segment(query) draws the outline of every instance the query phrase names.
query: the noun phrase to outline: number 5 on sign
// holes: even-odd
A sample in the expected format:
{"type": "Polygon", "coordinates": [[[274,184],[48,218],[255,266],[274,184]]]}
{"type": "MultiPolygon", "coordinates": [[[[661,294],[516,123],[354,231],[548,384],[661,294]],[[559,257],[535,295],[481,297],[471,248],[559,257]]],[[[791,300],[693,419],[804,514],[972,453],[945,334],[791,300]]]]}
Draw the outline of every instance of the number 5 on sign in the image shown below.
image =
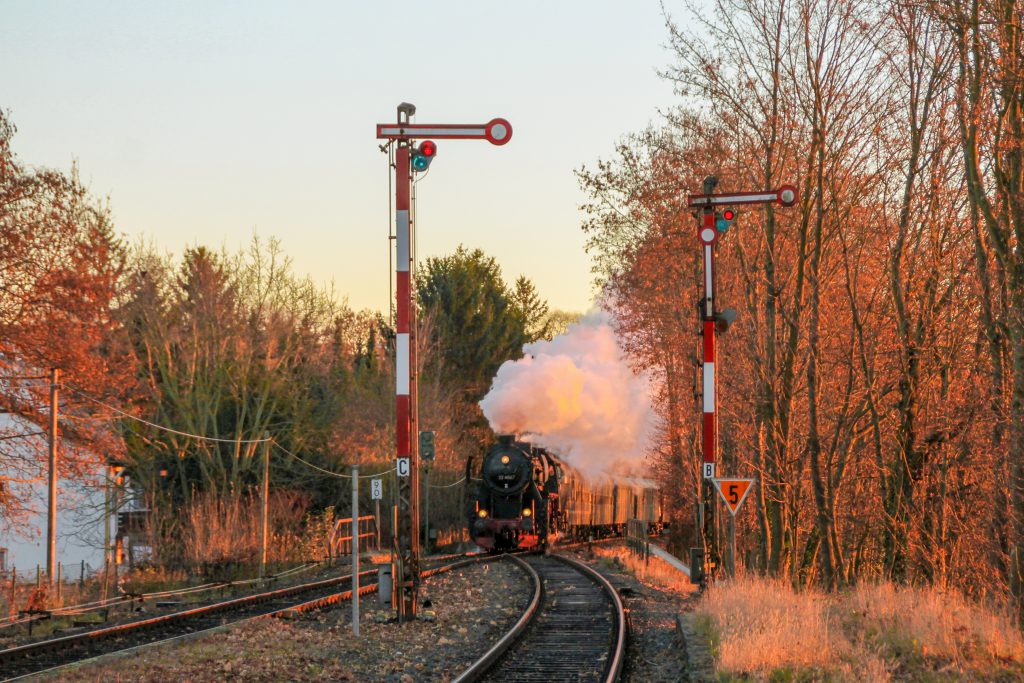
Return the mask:
{"type": "Polygon", "coordinates": [[[723,478],[714,478],[713,482],[732,515],[736,514],[747,496],[755,479],[723,478]]]}

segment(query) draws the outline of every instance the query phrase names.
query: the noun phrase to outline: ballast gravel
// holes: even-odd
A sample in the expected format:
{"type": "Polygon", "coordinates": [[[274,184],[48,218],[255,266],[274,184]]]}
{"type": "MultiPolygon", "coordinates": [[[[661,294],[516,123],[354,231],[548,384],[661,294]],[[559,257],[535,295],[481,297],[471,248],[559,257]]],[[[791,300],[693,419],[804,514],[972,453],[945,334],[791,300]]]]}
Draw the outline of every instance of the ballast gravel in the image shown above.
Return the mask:
{"type": "MultiPolygon", "coordinates": [[[[432,619],[399,624],[390,620],[392,610],[380,607],[376,594],[362,597],[361,636],[357,640],[351,632],[351,603],[289,620],[264,619],[235,626],[222,633],[170,646],[161,646],[99,665],[87,665],[58,674],[61,681],[188,682],[237,681],[354,681],[408,683],[452,681],[516,623],[533,592],[522,571],[509,561],[496,561],[435,575],[425,581],[420,597],[430,605],[420,613],[432,612],[432,619]]],[[[630,616],[630,640],[623,680],[627,683],[650,683],[687,680],[686,659],[675,631],[675,614],[691,610],[696,596],[682,577],[640,577],[619,559],[628,552],[618,543],[591,552],[570,552],[608,577],[622,596],[630,616]]]]}
{"type": "MultiPolygon", "coordinates": [[[[685,575],[653,557],[649,561],[658,568],[655,572],[634,571],[624,559],[629,557],[629,551],[619,542],[604,546],[594,546],[593,551],[580,550],[570,553],[572,557],[586,563],[606,577],[619,592],[628,615],[629,635],[626,663],[621,680],[625,683],[677,683],[692,680],[684,647],[676,631],[676,615],[693,610],[698,594],[685,575]]],[[[636,559],[633,563],[642,565],[642,560],[636,559]]]]}
{"type": "Polygon", "coordinates": [[[158,682],[183,681],[355,681],[408,683],[449,681],[460,674],[508,630],[522,614],[533,592],[522,571],[509,561],[495,561],[434,575],[424,582],[420,599],[428,605],[420,611],[431,618],[403,623],[391,621],[392,610],[380,606],[376,593],[361,597],[360,637],[356,640],[351,629],[351,603],[289,620],[264,619],[239,625],[221,633],[179,644],[154,648],[100,665],[84,665],[72,672],[61,672],[60,681],[84,681],[158,682]]]}

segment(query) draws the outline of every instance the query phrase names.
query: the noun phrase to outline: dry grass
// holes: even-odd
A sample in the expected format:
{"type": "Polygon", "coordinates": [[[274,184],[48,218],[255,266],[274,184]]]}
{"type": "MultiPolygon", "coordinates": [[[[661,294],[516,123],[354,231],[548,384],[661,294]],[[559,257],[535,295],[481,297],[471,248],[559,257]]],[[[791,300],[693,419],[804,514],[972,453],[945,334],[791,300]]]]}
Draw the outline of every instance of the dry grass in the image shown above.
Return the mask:
{"type": "Polygon", "coordinates": [[[697,620],[707,630],[722,677],[739,676],[762,680],[831,680],[854,681],[921,680],[955,681],[1018,677],[1024,672],[1024,640],[1007,613],[975,606],[959,595],[936,590],[866,584],[837,595],[827,595],[815,590],[795,591],[789,584],[764,578],[744,577],[721,583],[709,590],[697,608],[697,620]]]}
{"type": "Polygon", "coordinates": [[[821,594],[811,591],[796,596],[789,587],[778,581],[759,580],[744,577],[718,586],[708,592],[699,607],[699,612],[708,615],[713,621],[717,635],[717,661],[724,670],[748,673],[765,672],[784,666],[804,668],[827,667],[838,658],[843,643],[832,635],[827,602],[821,594]]]}
{"type": "Polygon", "coordinates": [[[697,589],[682,572],[655,556],[650,556],[647,561],[622,546],[615,546],[611,547],[595,545],[592,550],[597,557],[611,561],[626,569],[637,577],[642,582],[667,590],[678,593],[690,593],[697,589]]]}
{"type": "Polygon", "coordinates": [[[984,608],[972,603],[956,592],[945,592],[935,588],[895,587],[891,584],[862,584],[843,596],[842,602],[847,630],[864,632],[872,638],[887,657],[921,656],[947,660],[960,668],[996,662],[1021,664],[1024,660],[1024,641],[1009,612],[998,608],[984,608]]]}

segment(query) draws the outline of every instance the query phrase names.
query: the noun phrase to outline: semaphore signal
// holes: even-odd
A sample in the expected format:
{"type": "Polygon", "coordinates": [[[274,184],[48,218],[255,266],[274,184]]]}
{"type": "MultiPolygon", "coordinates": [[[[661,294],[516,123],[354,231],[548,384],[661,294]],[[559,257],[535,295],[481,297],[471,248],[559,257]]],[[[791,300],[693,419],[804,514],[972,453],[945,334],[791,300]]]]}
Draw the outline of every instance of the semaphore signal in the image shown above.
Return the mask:
{"type": "Polygon", "coordinates": [[[420,525],[420,454],[418,445],[411,437],[418,429],[416,349],[415,338],[416,308],[411,296],[414,276],[414,256],[411,252],[413,221],[410,197],[413,174],[427,170],[438,152],[435,139],[482,139],[499,146],[511,141],[512,126],[505,118],[496,118],[484,124],[414,124],[409,119],[416,114],[415,104],[403,103],[397,107],[397,123],[376,125],[376,138],[392,141],[396,146],[394,159],[395,179],[396,318],[395,331],[396,411],[396,466],[398,477],[395,533],[398,552],[393,553],[392,570],[394,589],[392,599],[400,620],[415,618],[420,577],[419,565],[420,551],[419,529],[420,525]],[[413,145],[415,140],[421,140],[418,146],[413,145]]]}
{"type": "Polygon", "coordinates": [[[797,188],[792,185],[783,185],[776,189],[756,192],[713,193],[719,181],[712,175],[703,180],[703,194],[687,196],[687,205],[694,210],[702,252],[704,295],[699,303],[702,322],[703,352],[702,378],[703,382],[701,493],[697,507],[703,547],[691,550],[691,559],[693,575],[703,588],[711,581],[721,560],[717,535],[715,485],[718,443],[716,349],[716,334],[725,332],[736,318],[734,309],[715,311],[715,277],[714,256],[716,244],[734,222],[738,214],[732,206],[777,203],[785,207],[793,206],[797,200],[797,188]]]}

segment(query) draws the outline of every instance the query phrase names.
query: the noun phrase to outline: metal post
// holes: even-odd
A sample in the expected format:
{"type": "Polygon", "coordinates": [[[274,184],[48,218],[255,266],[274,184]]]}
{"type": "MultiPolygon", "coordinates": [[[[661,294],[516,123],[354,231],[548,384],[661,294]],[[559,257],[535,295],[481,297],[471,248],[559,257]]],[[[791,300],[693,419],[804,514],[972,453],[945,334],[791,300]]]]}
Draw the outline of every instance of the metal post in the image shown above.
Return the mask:
{"type": "Polygon", "coordinates": [[[425,481],[424,492],[425,496],[424,507],[424,538],[423,545],[425,552],[430,553],[432,549],[430,543],[430,522],[429,518],[430,486],[429,481],[430,467],[429,463],[424,464],[425,481]]]}
{"type": "MultiPolygon", "coordinates": [[[[705,550],[705,570],[703,574],[702,587],[713,579],[719,564],[717,524],[717,508],[712,478],[716,476],[717,454],[717,377],[715,362],[716,330],[714,304],[715,277],[714,262],[715,244],[717,237],[714,206],[709,203],[700,209],[699,234],[703,249],[704,295],[701,305],[703,344],[703,366],[702,370],[703,388],[702,443],[703,470],[702,475],[702,497],[703,517],[702,532],[705,550]]],[[[710,195],[717,184],[717,179],[712,176],[705,179],[703,189],[705,195],[710,195]]]]}
{"type": "Polygon", "coordinates": [[[402,558],[401,554],[398,550],[398,540],[397,531],[399,524],[399,507],[395,504],[392,508],[392,564],[393,568],[392,579],[392,606],[397,610],[401,601],[397,578],[400,572],[396,573],[401,567],[402,558]]]}
{"type": "Polygon", "coordinates": [[[112,506],[111,499],[111,469],[108,464],[106,474],[104,505],[104,563],[101,596],[104,601],[107,597],[109,588],[109,577],[111,565],[111,510],[112,506]]]}
{"type": "Polygon", "coordinates": [[[50,377],[50,412],[49,435],[49,478],[47,538],[47,580],[51,588],[54,587],[56,555],[56,546],[55,542],[56,530],[57,500],[57,482],[58,478],[57,467],[58,409],[58,393],[59,369],[52,367],[50,377]]]}
{"type": "Polygon", "coordinates": [[[266,440],[264,444],[264,457],[261,487],[261,526],[260,543],[259,578],[264,580],[266,573],[267,543],[268,531],[269,467],[270,448],[269,433],[265,432],[264,437],[266,440]]]}
{"type": "MultiPolygon", "coordinates": [[[[398,616],[400,620],[412,620],[416,615],[419,577],[419,462],[413,447],[411,435],[415,426],[412,399],[415,382],[415,362],[412,355],[411,332],[415,323],[415,311],[411,295],[412,283],[410,269],[411,264],[410,195],[411,189],[410,140],[404,137],[397,140],[395,159],[396,215],[396,363],[396,450],[398,459],[409,458],[409,476],[399,476],[397,489],[398,509],[397,547],[399,557],[393,558],[393,578],[396,588],[398,616]]],[[[408,124],[410,116],[415,113],[415,106],[403,104],[398,107],[398,124],[408,124]]]]}
{"type": "Polygon", "coordinates": [[[375,538],[376,542],[376,551],[381,551],[381,528],[380,505],[380,499],[374,501],[375,505],[375,528],[376,534],[375,538]]]}
{"type": "Polygon", "coordinates": [[[731,578],[735,578],[736,574],[736,519],[735,514],[731,514],[729,521],[730,564],[729,573],[731,578]]]}
{"type": "Polygon", "coordinates": [[[360,634],[359,625],[359,612],[360,608],[359,597],[359,516],[358,493],[359,469],[358,465],[352,465],[352,510],[351,531],[352,539],[351,543],[352,553],[352,627],[354,636],[358,638],[360,634]]]}

